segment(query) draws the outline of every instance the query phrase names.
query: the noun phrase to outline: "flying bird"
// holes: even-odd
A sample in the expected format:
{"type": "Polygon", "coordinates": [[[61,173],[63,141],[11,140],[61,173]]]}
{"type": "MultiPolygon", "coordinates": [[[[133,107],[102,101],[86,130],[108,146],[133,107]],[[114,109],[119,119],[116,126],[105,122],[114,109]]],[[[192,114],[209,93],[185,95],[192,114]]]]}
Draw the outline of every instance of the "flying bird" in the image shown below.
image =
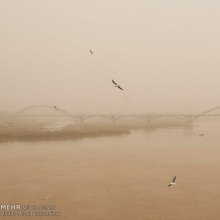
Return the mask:
{"type": "Polygon", "coordinates": [[[40,198],[44,200],[46,200],[52,197],[47,193],[42,195],[41,196],[40,198]]]}
{"type": "Polygon", "coordinates": [[[57,105],[56,107],[55,105],[53,106],[56,111],[58,111],[57,105]]]}
{"type": "Polygon", "coordinates": [[[119,85],[112,79],[112,82],[115,86],[116,87],[121,90],[123,90],[123,88],[119,85]]]}
{"type": "Polygon", "coordinates": [[[46,200],[50,198],[50,196],[46,196],[42,199],[46,200]]]}
{"type": "Polygon", "coordinates": [[[176,186],[175,179],[176,181],[176,176],[175,176],[172,181],[168,186],[168,187],[175,186],[176,186]]]}
{"type": "Polygon", "coordinates": [[[90,54],[93,55],[95,53],[91,50],[90,49],[90,54]]]}

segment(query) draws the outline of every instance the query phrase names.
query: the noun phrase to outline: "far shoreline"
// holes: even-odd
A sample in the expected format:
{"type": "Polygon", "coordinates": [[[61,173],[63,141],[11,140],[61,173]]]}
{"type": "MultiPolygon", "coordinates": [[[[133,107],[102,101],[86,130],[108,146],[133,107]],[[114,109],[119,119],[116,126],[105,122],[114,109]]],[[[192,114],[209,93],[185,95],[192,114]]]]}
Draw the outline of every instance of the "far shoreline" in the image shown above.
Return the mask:
{"type": "Polygon", "coordinates": [[[46,141],[73,140],[77,140],[85,138],[93,138],[113,136],[123,135],[130,134],[132,130],[139,130],[152,131],[161,128],[167,128],[165,129],[174,128],[193,128],[179,124],[173,123],[162,123],[152,124],[151,126],[147,126],[143,124],[138,123],[110,125],[106,124],[96,123],[90,124],[86,124],[79,126],[73,124],[69,124],[64,127],[57,128],[56,130],[52,129],[46,127],[41,125],[39,126],[33,123],[28,126],[24,124],[19,126],[15,126],[1,127],[0,130],[0,143],[22,141],[46,141]]]}
{"type": "Polygon", "coordinates": [[[86,138],[95,138],[99,137],[116,136],[121,135],[130,134],[130,130],[126,129],[102,129],[104,130],[99,130],[81,131],[83,130],[75,131],[51,131],[47,130],[43,131],[27,131],[23,132],[7,133],[9,134],[4,133],[0,133],[0,143],[10,142],[19,141],[49,141],[70,140],[76,140],[86,138]]]}

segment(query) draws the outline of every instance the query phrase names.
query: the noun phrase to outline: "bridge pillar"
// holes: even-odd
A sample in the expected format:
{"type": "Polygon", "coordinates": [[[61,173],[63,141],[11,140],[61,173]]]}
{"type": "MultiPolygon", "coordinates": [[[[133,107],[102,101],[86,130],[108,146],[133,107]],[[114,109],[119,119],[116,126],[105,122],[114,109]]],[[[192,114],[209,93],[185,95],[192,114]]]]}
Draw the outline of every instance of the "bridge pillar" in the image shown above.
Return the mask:
{"type": "Polygon", "coordinates": [[[185,115],[184,118],[184,122],[185,126],[189,126],[192,127],[193,125],[193,116],[191,115],[185,115]]]}
{"type": "Polygon", "coordinates": [[[152,117],[149,115],[148,115],[144,117],[145,123],[146,126],[151,127],[152,125],[152,117]]]}
{"type": "Polygon", "coordinates": [[[77,116],[79,117],[75,117],[75,123],[80,126],[84,124],[85,120],[85,117],[83,116],[77,116]]]}
{"type": "Polygon", "coordinates": [[[109,117],[109,118],[114,125],[115,125],[117,120],[116,116],[112,115],[110,116],[109,117]]]}

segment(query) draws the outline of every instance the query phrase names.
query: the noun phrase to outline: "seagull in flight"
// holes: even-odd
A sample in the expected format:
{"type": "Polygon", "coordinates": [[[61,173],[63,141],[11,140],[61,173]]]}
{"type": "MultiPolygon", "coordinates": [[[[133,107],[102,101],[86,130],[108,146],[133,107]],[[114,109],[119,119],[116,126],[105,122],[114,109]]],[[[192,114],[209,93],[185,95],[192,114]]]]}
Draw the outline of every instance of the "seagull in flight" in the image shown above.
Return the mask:
{"type": "Polygon", "coordinates": [[[46,200],[50,198],[52,196],[47,195],[42,199],[45,200],[46,200]]]}
{"type": "Polygon", "coordinates": [[[168,186],[168,187],[175,186],[176,186],[175,179],[176,181],[176,176],[175,176],[172,181],[168,186]]]}
{"type": "Polygon", "coordinates": [[[200,133],[199,136],[204,136],[204,133],[200,133]]]}
{"type": "Polygon", "coordinates": [[[48,194],[45,194],[41,196],[41,199],[46,200],[52,197],[48,194]]]}
{"type": "Polygon", "coordinates": [[[118,85],[112,78],[112,82],[115,86],[116,87],[121,90],[122,90],[124,89],[120,87],[122,86],[118,85]]]}
{"type": "Polygon", "coordinates": [[[93,55],[94,53],[90,48],[90,54],[93,55]]]}
{"type": "Polygon", "coordinates": [[[55,105],[53,106],[56,111],[58,111],[57,105],[56,107],[55,105]]]}

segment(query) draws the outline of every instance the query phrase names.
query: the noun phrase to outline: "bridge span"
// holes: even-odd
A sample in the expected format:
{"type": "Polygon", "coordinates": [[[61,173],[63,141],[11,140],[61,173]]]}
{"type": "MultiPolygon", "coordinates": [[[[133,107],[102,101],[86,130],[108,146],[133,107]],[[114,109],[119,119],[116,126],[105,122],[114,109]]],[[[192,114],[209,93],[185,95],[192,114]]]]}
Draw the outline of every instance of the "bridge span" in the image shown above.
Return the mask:
{"type": "Polygon", "coordinates": [[[36,105],[32,106],[29,106],[22,109],[14,113],[10,114],[10,120],[14,120],[21,117],[67,117],[74,121],[75,123],[79,124],[84,123],[90,120],[91,119],[96,118],[105,119],[113,123],[114,123],[122,119],[134,118],[145,122],[150,124],[152,121],[161,118],[170,118],[179,120],[183,123],[188,125],[190,124],[192,125],[195,120],[197,120],[202,117],[209,116],[220,116],[220,114],[209,114],[213,112],[220,109],[220,106],[214,107],[200,113],[196,114],[192,114],[170,113],[157,113],[135,114],[74,114],[66,110],[59,108],[54,109],[54,106],[44,105],[36,105]],[[33,109],[47,109],[52,112],[50,114],[50,112],[46,114],[37,114],[32,112],[33,109]]]}

